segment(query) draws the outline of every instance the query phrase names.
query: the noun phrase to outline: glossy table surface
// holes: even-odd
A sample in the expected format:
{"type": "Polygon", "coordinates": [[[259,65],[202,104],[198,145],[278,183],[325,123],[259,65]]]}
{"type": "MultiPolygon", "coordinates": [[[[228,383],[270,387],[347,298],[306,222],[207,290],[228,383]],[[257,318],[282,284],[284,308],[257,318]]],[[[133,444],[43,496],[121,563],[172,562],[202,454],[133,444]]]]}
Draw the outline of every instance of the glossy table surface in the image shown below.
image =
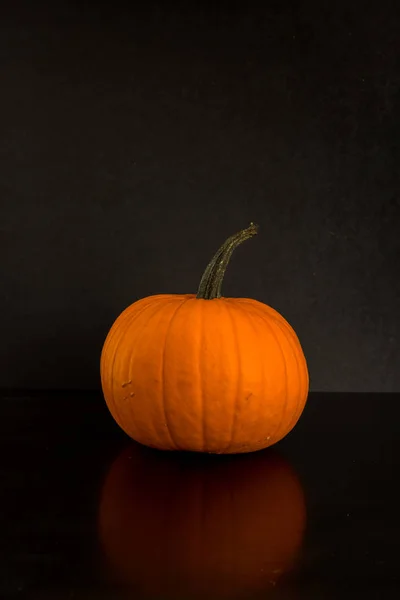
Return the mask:
{"type": "Polygon", "coordinates": [[[312,393],[297,428],[272,449],[244,456],[218,457],[151,451],[130,441],[113,421],[99,392],[2,393],[0,400],[0,429],[1,459],[0,508],[1,530],[0,597],[38,599],[145,599],[149,600],[234,599],[388,599],[400,597],[400,530],[398,481],[400,461],[400,395],[312,393]]]}

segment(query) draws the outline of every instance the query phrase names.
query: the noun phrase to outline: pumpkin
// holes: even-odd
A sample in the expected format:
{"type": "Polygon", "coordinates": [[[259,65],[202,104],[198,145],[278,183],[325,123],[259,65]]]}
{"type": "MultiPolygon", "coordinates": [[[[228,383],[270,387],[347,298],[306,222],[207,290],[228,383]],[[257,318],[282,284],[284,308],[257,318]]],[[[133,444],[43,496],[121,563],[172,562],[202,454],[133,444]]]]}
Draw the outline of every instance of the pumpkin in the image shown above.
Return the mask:
{"type": "Polygon", "coordinates": [[[118,584],[133,590],[135,598],[162,598],[166,600],[230,598],[246,598],[275,586],[284,586],[285,579],[295,567],[299,558],[306,525],[306,502],[301,482],[289,462],[272,449],[250,454],[212,456],[205,454],[160,452],[134,443],[120,454],[111,466],[101,489],[98,512],[98,533],[103,556],[105,575],[110,585],[118,584]]]}
{"type": "Polygon", "coordinates": [[[197,294],[173,295],[169,294],[155,295],[138,300],[124,310],[112,326],[106,338],[101,355],[101,381],[105,400],[112,415],[121,428],[133,439],[147,446],[167,450],[181,450],[214,453],[243,453],[262,449],[279,441],[295,426],[304,408],[308,393],[308,373],[306,361],[297,335],[285,319],[273,308],[253,299],[222,297],[221,290],[224,274],[233,251],[237,246],[257,233],[259,227],[251,225],[226,240],[208,265],[201,280],[197,294]]]}

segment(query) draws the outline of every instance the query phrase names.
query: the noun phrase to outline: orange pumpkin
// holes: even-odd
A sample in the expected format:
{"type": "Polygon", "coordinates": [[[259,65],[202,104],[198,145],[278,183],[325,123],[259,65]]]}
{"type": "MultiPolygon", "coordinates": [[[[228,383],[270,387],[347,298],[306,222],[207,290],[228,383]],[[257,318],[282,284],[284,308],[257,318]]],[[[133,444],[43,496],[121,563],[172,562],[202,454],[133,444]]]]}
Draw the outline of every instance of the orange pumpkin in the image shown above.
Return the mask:
{"type": "Polygon", "coordinates": [[[308,393],[308,374],[306,362],[300,343],[294,331],[285,319],[271,307],[252,299],[221,297],[221,287],[224,273],[234,248],[257,233],[257,226],[251,224],[248,228],[230,237],[217,252],[205,270],[197,295],[155,295],[137,301],[124,310],[112,326],[104,344],[101,359],[101,379],[104,396],[111,414],[122,429],[133,439],[145,445],[166,450],[183,450],[213,453],[240,453],[258,450],[276,443],[294,427],[304,408],[308,393]]]}
{"type": "Polygon", "coordinates": [[[104,553],[108,576],[112,582],[134,588],[134,598],[161,598],[175,600],[191,598],[248,598],[250,593],[265,591],[278,583],[283,584],[284,575],[294,568],[298,559],[306,524],[306,508],[303,490],[297,475],[286,460],[269,449],[260,453],[235,456],[210,456],[202,454],[159,452],[133,443],[113,463],[106,477],[100,497],[98,524],[100,543],[104,553]]]}

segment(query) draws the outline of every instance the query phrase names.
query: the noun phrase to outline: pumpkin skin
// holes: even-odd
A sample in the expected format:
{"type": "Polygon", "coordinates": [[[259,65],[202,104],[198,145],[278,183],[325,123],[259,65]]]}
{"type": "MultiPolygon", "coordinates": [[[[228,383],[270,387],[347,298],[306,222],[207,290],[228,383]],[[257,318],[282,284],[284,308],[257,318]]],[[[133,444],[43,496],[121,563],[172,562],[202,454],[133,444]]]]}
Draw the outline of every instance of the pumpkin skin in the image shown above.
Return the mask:
{"type": "MultiPolygon", "coordinates": [[[[131,438],[147,446],[167,450],[181,450],[214,453],[242,453],[263,449],[279,441],[295,426],[306,404],[309,380],[306,361],[298,337],[287,321],[274,309],[258,301],[245,298],[224,298],[215,291],[221,280],[220,272],[213,291],[195,294],[177,295],[155,295],[137,301],[124,310],[112,326],[104,344],[101,357],[101,381],[105,400],[114,419],[131,438]]],[[[214,260],[219,265],[218,252],[214,260]]]]}
{"type": "Polygon", "coordinates": [[[255,592],[270,589],[296,566],[306,526],[306,505],[302,486],[295,472],[286,460],[269,449],[260,453],[235,456],[214,456],[159,452],[132,443],[113,463],[103,485],[99,504],[98,531],[110,579],[135,589],[135,598],[162,598],[174,600],[193,598],[244,598],[255,592]]]}

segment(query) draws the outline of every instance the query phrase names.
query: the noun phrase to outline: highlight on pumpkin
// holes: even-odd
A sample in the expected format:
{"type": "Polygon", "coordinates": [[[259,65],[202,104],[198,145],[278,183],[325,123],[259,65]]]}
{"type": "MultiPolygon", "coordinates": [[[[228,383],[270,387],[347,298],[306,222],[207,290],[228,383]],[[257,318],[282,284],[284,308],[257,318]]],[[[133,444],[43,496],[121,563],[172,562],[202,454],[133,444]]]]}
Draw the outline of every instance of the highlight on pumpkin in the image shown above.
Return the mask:
{"type": "Polygon", "coordinates": [[[197,294],[159,294],[138,300],[126,308],[112,325],[102,349],[100,369],[103,394],[111,414],[120,427],[134,440],[147,446],[165,450],[183,450],[202,453],[229,454],[253,452],[275,444],[289,433],[299,420],[307,401],[309,380],[306,360],[299,339],[287,320],[272,307],[253,299],[222,297],[223,277],[232,253],[241,243],[257,235],[258,227],[252,223],[249,227],[229,237],[210,261],[201,280],[197,294]]]}
{"type": "Polygon", "coordinates": [[[300,554],[306,523],[306,507],[304,493],[299,479],[290,464],[281,456],[270,450],[257,453],[231,457],[158,452],[133,443],[117,457],[106,476],[99,503],[98,530],[106,568],[111,580],[135,590],[135,598],[161,598],[165,600],[239,598],[284,584],[285,578],[295,566],[300,554]]]}

